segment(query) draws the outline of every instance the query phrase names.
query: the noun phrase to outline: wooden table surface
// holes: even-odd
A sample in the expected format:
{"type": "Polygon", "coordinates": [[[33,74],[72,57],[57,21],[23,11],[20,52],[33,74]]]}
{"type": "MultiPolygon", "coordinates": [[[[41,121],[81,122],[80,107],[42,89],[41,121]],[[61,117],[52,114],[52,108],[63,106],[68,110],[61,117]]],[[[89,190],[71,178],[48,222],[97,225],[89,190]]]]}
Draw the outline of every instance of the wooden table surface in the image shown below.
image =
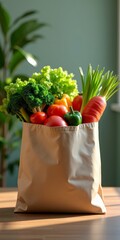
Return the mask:
{"type": "Polygon", "coordinates": [[[35,239],[44,240],[81,240],[116,240],[120,239],[120,188],[108,187],[110,188],[103,188],[103,192],[105,200],[105,204],[107,209],[107,214],[103,215],[91,215],[69,214],[16,214],[13,212],[15,206],[17,194],[17,189],[9,188],[8,189],[2,188],[0,190],[0,240],[37,240],[35,239]]]}

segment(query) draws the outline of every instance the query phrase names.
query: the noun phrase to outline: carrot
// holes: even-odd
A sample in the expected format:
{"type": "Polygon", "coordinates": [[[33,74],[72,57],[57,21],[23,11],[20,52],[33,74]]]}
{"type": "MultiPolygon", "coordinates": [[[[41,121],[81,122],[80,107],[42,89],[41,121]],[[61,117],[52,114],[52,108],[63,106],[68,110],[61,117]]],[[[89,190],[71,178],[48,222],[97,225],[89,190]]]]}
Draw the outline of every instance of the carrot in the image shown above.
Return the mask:
{"type": "Polygon", "coordinates": [[[91,98],[83,110],[82,115],[82,123],[98,122],[103,114],[107,105],[107,103],[105,97],[99,96],[93,96],[95,97],[91,98]]]}

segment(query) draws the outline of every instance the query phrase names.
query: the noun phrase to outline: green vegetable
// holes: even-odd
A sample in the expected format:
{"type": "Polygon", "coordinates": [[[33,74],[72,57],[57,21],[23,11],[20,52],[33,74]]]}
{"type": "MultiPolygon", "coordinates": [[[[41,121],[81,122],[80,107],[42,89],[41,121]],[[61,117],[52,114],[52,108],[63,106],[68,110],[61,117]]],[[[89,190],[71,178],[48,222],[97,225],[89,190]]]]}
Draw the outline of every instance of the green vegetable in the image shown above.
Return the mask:
{"type": "Polygon", "coordinates": [[[29,81],[23,81],[18,78],[16,81],[17,82],[12,83],[14,82],[11,82],[7,85],[5,86],[6,96],[3,100],[2,105],[0,105],[0,111],[5,113],[9,112],[7,111],[7,107],[9,103],[11,96],[16,93],[20,93],[22,89],[28,82],[29,81]]]}
{"type": "Polygon", "coordinates": [[[113,72],[108,71],[103,75],[102,80],[101,87],[99,93],[99,95],[105,98],[107,102],[119,89],[120,81],[118,77],[119,76],[114,75],[113,72]]]}
{"type": "Polygon", "coordinates": [[[78,90],[77,81],[73,79],[74,75],[71,73],[72,74],[68,74],[68,72],[63,70],[62,67],[57,68],[53,69],[49,66],[44,66],[39,73],[35,73],[32,75],[32,79],[33,79],[38,83],[47,87],[53,95],[57,98],[62,98],[63,94],[68,94],[68,95],[71,99],[71,100],[78,94],[78,90]]]}
{"type": "Polygon", "coordinates": [[[46,104],[47,106],[51,105],[54,101],[54,97],[51,93],[46,87],[46,86],[40,84],[32,83],[28,83],[27,85],[22,88],[21,94],[24,100],[28,106],[29,111],[34,112],[34,113],[38,111],[42,111],[46,104]]]}
{"type": "Polygon", "coordinates": [[[80,112],[78,111],[74,111],[71,105],[70,110],[70,112],[66,113],[64,116],[65,121],[69,124],[68,125],[72,126],[76,126],[82,123],[82,117],[80,112]]]}
{"type": "Polygon", "coordinates": [[[85,106],[92,97],[99,95],[99,93],[101,86],[102,80],[104,69],[100,70],[99,69],[99,65],[94,71],[91,65],[89,63],[87,73],[85,77],[81,67],[79,68],[81,80],[82,86],[82,103],[81,110],[80,110],[82,114],[82,112],[85,106]]]}
{"type": "Polygon", "coordinates": [[[13,93],[15,94],[11,95],[7,106],[7,112],[12,115],[16,115],[16,117],[20,119],[22,121],[29,122],[29,118],[27,106],[26,102],[25,102],[20,93],[13,93]]]}

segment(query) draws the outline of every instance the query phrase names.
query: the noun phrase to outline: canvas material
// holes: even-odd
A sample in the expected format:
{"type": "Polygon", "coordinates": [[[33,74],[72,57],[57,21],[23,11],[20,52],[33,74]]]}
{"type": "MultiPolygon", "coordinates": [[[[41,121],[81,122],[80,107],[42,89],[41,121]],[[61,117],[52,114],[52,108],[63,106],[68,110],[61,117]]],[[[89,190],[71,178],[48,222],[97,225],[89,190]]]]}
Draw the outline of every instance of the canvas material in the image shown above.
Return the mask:
{"type": "Polygon", "coordinates": [[[103,199],[101,183],[101,162],[99,142],[99,128],[98,123],[82,124],[78,126],[58,127],[51,127],[28,123],[23,123],[23,129],[19,169],[18,182],[18,194],[16,203],[15,212],[48,212],[93,213],[105,213],[106,210],[103,199]]]}

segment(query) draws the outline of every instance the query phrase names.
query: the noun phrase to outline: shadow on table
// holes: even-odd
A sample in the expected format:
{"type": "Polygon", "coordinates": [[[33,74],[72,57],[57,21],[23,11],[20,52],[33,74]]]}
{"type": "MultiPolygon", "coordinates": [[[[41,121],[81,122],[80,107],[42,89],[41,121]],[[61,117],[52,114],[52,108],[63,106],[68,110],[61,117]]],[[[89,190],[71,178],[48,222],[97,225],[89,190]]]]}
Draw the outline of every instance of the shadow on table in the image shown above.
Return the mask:
{"type": "Polygon", "coordinates": [[[69,218],[82,217],[82,220],[86,220],[86,218],[90,217],[91,219],[91,215],[94,218],[98,218],[102,216],[106,216],[103,214],[88,214],[82,213],[84,214],[78,213],[60,213],[58,212],[54,213],[50,212],[52,213],[45,212],[41,213],[32,212],[34,213],[14,213],[14,207],[10,207],[12,208],[0,208],[0,221],[2,218],[2,222],[6,222],[7,218],[9,222],[25,221],[28,220],[41,220],[52,219],[69,218]]]}
{"type": "MultiPolygon", "coordinates": [[[[1,226],[0,237],[1,240],[7,239],[18,240],[33,240],[37,239],[42,240],[58,240],[62,239],[69,240],[78,240],[82,239],[87,240],[99,240],[106,239],[113,240],[118,240],[120,235],[120,216],[112,217],[101,217],[103,218],[85,220],[81,214],[82,222],[80,219],[80,215],[76,214],[39,214],[27,214],[23,216],[23,214],[15,214],[15,220],[14,217],[8,222],[3,222],[1,226]],[[18,219],[19,222],[17,222],[17,217],[18,219]]],[[[10,214],[14,209],[9,209],[10,214]]],[[[3,213],[6,212],[4,208],[3,213]]],[[[87,217],[88,219],[88,214],[87,217]]]]}

